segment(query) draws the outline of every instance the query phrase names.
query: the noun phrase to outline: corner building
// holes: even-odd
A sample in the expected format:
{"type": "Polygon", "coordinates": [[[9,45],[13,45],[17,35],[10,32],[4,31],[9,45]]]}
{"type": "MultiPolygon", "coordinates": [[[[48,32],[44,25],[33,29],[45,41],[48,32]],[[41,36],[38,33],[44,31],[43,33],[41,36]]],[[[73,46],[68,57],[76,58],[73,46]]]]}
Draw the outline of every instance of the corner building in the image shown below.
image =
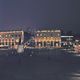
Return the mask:
{"type": "Polygon", "coordinates": [[[2,47],[7,46],[11,48],[15,48],[16,50],[17,46],[18,48],[19,42],[22,43],[23,43],[24,39],[24,32],[22,31],[3,31],[5,32],[1,31],[0,34],[0,47],[2,47]],[[21,39],[22,40],[20,40],[20,39],[21,39]]]}
{"type": "Polygon", "coordinates": [[[35,32],[35,47],[38,48],[60,48],[61,46],[61,31],[59,30],[39,30],[35,32]]]}

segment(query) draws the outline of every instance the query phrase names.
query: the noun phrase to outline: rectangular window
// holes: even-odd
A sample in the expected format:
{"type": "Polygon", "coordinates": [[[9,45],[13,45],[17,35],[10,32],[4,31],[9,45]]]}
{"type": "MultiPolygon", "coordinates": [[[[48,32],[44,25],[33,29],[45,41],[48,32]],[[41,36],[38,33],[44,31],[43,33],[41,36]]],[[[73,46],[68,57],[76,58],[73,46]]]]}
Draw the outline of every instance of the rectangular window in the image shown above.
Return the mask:
{"type": "Polygon", "coordinates": [[[39,36],[39,34],[36,35],[39,36]]]}
{"type": "Polygon", "coordinates": [[[14,46],[14,42],[12,42],[12,46],[14,46]]]}
{"type": "Polygon", "coordinates": [[[2,42],[1,45],[4,45],[4,42],[2,42]]]}

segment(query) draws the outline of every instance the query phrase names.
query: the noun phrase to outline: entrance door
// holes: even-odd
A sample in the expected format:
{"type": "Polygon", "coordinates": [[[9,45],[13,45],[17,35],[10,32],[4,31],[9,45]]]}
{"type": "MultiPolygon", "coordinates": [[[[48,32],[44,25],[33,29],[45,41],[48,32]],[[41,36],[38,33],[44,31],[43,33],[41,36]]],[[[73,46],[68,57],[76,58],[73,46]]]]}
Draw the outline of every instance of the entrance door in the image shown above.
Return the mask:
{"type": "Polygon", "coordinates": [[[48,41],[47,43],[47,47],[50,48],[51,46],[51,42],[48,41]]]}
{"type": "Polygon", "coordinates": [[[54,47],[59,47],[59,42],[54,42],[54,47]]]}

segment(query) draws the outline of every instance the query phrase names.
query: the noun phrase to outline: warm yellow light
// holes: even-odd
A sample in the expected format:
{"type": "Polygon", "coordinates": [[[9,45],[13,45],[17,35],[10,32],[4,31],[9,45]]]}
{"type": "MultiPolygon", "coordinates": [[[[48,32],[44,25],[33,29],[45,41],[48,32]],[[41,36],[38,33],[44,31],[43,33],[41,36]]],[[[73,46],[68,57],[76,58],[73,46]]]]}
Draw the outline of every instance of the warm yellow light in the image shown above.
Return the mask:
{"type": "Polygon", "coordinates": [[[19,39],[16,39],[16,42],[19,42],[19,39]]]}

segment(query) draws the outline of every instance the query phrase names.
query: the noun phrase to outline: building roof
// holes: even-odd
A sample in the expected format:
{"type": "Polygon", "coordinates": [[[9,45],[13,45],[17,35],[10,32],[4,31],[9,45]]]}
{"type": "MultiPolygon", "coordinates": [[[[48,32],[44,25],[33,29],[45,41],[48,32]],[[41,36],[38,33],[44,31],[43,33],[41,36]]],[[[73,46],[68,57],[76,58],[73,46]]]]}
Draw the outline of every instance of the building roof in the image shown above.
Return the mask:
{"type": "Polygon", "coordinates": [[[35,32],[62,32],[59,30],[38,30],[35,32]]]}
{"type": "Polygon", "coordinates": [[[63,38],[73,37],[75,36],[60,36],[63,38]]]}

